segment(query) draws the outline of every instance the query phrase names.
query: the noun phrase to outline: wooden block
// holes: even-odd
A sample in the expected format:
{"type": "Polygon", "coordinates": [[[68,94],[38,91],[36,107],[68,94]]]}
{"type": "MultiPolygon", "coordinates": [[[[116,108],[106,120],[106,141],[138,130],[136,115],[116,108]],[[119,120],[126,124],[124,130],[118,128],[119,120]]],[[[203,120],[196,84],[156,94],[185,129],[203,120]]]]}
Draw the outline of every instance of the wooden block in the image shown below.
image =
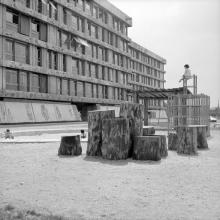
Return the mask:
{"type": "Polygon", "coordinates": [[[129,148],[129,140],[130,136],[129,129],[129,121],[128,119],[120,118],[116,118],[112,119],[106,119],[102,121],[102,147],[101,149],[102,153],[102,157],[105,159],[116,160],[126,159],[128,158],[129,148]]]}
{"type": "Polygon", "coordinates": [[[143,129],[143,136],[154,135],[155,133],[155,128],[152,126],[144,126],[143,129]]]}
{"type": "Polygon", "coordinates": [[[169,133],[168,138],[168,148],[169,150],[173,150],[176,151],[177,149],[178,142],[178,138],[176,133],[169,133]]]}
{"type": "Polygon", "coordinates": [[[178,143],[177,148],[177,153],[182,154],[194,155],[197,154],[197,128],[195,127],[181,127],[177,128],[178,143]]]}
{"type": "Polygon", "coordinates": [[[60,148],[59,146],[58,155],[61,156],[61,155],[68,156],[76,156],[81,155],[82,151],[80,139],[80,136],[78,135],[74,136],[63,136],[61,139],[60,148]]]}
{"type": "Polygon", "coordinates": [[[158,136],[139,136],[135,138],[134,150],[133,155],[133,159],[140,160],[152,160],[156,161],[161,160],[161,156],[160,152],[161,146],[161,138],[158,136]]]}
{"type": "Polygon", "coordinates": [[[119,114],[121,118],[124,118],[129,119],[130,134],[129,149],[129,157],[131,157],[133,152],[134,145],[134,141],[135,137],[140,136],[142,136],[143,132],[143,109],[144,111],[143,105],[139,104],[127,103],[122,103],[120,106],[120,112],[119,114]]]}
{"type": "Polygon", "coordinates": [[[102,137],[102,121],[105,119],[113,119],[115,116],[115,111],[113,110],[110,110],[106,111],[89,111],[88,114],[88,136],[87,155],[90,156],[101,156],[102,137]]]}

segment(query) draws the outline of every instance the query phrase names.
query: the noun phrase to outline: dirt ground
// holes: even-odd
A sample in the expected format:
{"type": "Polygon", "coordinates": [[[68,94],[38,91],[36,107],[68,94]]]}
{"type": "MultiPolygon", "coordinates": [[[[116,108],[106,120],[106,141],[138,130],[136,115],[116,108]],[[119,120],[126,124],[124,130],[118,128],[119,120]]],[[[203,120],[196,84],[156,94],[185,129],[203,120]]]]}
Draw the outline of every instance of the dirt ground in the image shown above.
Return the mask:
{"type": "Polygon", "coordinates": [[[0,208],[4,207],[9,204],[19,209],[27,209],[50,215],[57,215],[79,219],[151,219],[156,220],[169,219],[201,219],[208,220],[220,219],[220,130],[214,130],[209,141],[209,150],[203,151],[199,151],[199,156],[179,156],[174,152],[170,152],[167,158],[157,162],[148,162],[134,161],[130,159],[125,161],[108,161],[98,158],[86,157],[85,153],[87,145],[83,144],[83,155],[78,157],[58,157],[57,154],[59,143],[37,144],[0,144],[0,208]]]}

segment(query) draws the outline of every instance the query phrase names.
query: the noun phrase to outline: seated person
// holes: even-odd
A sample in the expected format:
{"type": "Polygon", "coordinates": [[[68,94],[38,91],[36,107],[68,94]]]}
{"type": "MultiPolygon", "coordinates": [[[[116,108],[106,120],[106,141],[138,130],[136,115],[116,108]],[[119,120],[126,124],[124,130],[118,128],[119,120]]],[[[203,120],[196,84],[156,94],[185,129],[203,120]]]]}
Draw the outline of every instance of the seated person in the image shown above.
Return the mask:
{"type": "Polygon", "coordinates": [[[183,76],[179,81],[180,83],[183,79],[184,86],[186,84],[187,80],[191,79],[192,77],[191,72],[189,68],[189,66],[187,63],[185,66],[184,64],[185,71],[183,75],[183,76]]]}
{"type": "Polygon", "coordinates": [[[14,139],[14,136],[12,135],[12,131],[11,133],[9,129],[6,129],[5,134],[5,139],[14,139]]]}

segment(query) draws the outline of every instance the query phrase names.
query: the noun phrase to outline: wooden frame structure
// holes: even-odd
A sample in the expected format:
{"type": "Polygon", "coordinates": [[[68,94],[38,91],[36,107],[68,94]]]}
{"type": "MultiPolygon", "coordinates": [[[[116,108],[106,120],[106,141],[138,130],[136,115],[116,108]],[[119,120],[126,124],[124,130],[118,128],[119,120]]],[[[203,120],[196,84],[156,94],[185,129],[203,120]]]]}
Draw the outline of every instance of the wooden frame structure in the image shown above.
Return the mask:
{"type": "Polygon", "coordinates": [[[189,94],[180,94],[178,95],[171,95],[168,99],[167,107],[168,109],[168,133],[173,130],[175,130],[179,127],[185,127],[193,125],[205,125],[209,128],[210,124],[209,120],[210,102],[210,97],[206,95],[202,94],[195,95],[189,94]]]}

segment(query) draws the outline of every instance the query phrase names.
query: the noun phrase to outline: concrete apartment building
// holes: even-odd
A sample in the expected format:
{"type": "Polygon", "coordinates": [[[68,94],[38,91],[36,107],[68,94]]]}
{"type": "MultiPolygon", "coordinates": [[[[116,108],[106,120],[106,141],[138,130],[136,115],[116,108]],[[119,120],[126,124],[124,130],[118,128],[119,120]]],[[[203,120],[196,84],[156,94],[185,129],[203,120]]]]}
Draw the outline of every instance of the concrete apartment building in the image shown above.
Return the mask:
{"type": "Polygon", "coordinates": [[[4,117],[0,115],[0,123],[34,122],[53,121],[67,121],[72,119],[74,114],[75,120],[79,120],[78,109],[84,119],[87,111],[95,108],[99,105],[117,105],[123,101],[134,102],[134,97],[126,91],[147,87],[154,88],[164,88],[164,65],[166,61],[162,58],[131,41],[128,35],[128,28],[132,26],[132,19],[109,2],[105,0],[0,0],[0,77],[0,111],[4,117]],[[27,119],[17,120],[20,114],[16,113],[15,108],[19,109],[26,113],[27,119]]]}

